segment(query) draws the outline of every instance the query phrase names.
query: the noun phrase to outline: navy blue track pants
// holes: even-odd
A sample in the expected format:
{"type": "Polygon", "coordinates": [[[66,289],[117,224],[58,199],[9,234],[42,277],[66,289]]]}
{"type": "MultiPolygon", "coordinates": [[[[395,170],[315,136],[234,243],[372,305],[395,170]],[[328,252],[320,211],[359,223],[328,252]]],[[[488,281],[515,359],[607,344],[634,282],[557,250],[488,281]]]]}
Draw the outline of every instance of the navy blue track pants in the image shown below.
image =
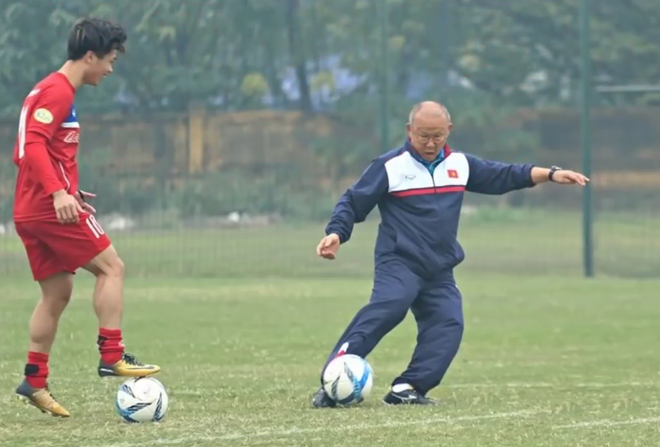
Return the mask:
{"type": "Polygon", "coordinates": [[[327,360],[326,365],[337,355],[340,350],[366,358],[384,336],[397,326],[411,309],[418,326],[417,344],[408,367],[392,384],[407,383],[413,386],[419,392],[425,394],[440,383],[459,349],[464,328],[461,294],[456,286],[452,272],[441,273],[431,280],[422,278],[414,273],[400,261],[396,259],[379,264],[376,268],[373,291],[369,302],[355,316],[335,346],[327,360]]]}

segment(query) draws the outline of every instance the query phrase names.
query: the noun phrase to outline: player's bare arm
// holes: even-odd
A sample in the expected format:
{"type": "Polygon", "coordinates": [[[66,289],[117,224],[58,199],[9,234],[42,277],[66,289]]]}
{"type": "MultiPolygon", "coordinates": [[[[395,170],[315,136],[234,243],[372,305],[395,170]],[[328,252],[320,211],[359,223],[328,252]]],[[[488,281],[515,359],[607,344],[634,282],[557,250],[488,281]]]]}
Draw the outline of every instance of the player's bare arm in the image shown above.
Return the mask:
{"type": "Polygon", "coordinates": [[[576,184],[581,186],[585,186],[591,180],[580,173],[569,170],[565,170],[560,168],[549,168],[533,167],[531,173],[532,180],[534,184],[538,184],[550,181],[560,184],[576,184]]]}

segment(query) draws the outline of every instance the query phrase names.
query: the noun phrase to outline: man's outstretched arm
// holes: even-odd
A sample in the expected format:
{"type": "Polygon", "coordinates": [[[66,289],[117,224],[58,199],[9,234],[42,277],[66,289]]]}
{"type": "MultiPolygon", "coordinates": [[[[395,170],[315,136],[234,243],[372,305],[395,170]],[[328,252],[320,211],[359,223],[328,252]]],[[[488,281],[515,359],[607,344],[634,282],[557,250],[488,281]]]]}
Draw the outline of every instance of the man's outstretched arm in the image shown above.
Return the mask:
{"type": "Polygon", "coordinates": [[[585,186],[591,180],[580,173],[569,170],[559,169],[553,172],[552,178],[550,177],[551,169],[538,167],[534,167],[531,172],[532,180],[535,184],[538,184],[550,181],[561,184],[576,184],[581,186],[585,186]]]}
{"type": "MultiPolygon", "coordinates": [[[[538,184],[550,181],[549,175],[551,170],[547,168],[537,167],[530,164],[511,164],[495,161],[489,161],[481,159],[472,155],[466,154],[469,165],[469,178],[466,187],[467,191],[485,194],[500,195],[516,190],[533,187],[538,184]]],[[[577,184],[583,186],[589,181],[584,175],[568,170],[560,170],[553,173],[552,181],[561,184],[577,184]]]]}

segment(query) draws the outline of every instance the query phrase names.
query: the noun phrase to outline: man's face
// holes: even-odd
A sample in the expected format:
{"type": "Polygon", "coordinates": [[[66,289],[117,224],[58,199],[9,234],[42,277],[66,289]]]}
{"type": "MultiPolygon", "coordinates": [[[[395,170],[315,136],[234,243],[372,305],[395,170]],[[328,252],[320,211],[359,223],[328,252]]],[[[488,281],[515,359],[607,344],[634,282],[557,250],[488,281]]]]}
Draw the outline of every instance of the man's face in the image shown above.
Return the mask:
{"type": "Polygon", "coordinates": [[[435,160],[440,152],[445,146],[452,127],[446,115],[447,114],[437,112],[429,113],[420,110],[414,118],[412,125],[408,125],[408,135],[415,150],[426,160],[431,161],[435,160]]]}
{"type": "Polygon", "coordinates": [[[117,57],[117,51],[115,49],[100,59],[94,52],[89,52],[84,58],[87,67],[84,78],[85,84],[96,86],[100,83],[103,78],[113,72],[113,65],[117,57]]]}

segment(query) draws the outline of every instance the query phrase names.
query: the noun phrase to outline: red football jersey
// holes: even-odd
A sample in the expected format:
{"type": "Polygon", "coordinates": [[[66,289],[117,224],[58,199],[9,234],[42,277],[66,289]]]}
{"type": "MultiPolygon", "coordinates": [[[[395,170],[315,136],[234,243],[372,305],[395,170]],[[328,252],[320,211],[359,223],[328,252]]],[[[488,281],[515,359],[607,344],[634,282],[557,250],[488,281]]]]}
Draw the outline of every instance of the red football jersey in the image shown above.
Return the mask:
{"type": "Polygon", "coordinates": [[[15,193],[14,222],[56,219],[52,195],[56,191],[63,189],[73,195],[78,189],[78,178],[77,155],[80,128],[74,105],[75,89],[64,75],[56,72],[51,74],[38,83],[25,99],[20,115],[18,135],[14,151],[14,163],[19,167],[15,193]]]}

